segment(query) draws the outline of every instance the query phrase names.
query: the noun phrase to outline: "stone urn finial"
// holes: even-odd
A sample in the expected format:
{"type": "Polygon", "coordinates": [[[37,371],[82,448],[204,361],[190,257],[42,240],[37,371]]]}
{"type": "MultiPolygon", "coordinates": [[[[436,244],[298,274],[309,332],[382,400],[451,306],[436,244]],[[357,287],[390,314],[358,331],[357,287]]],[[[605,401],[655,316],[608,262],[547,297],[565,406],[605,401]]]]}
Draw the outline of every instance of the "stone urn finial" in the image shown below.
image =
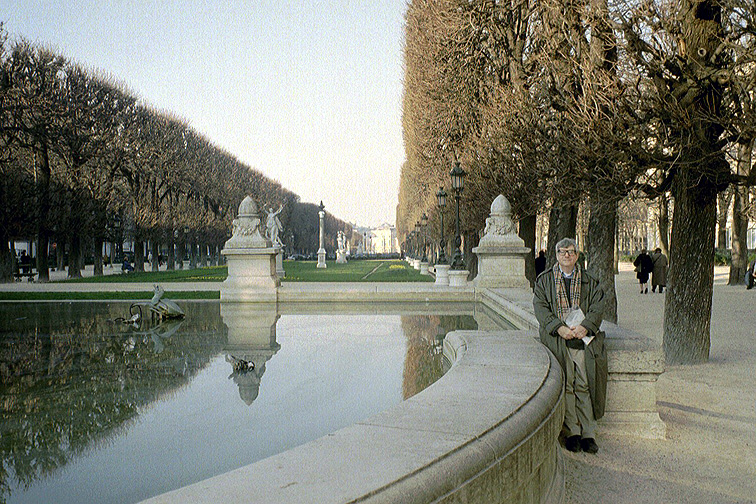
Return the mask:
{"type": "Polygon", "coordinates": [[[224,249],[235,249],[266,248],[271,247],[271,243],[260,230],[261,221],[259,216],[257,204],[251,196],[246,196],[239,206],[237,218],[233,220],[233,232],[232,237],[224,244],[224,249]]]}
{"type": "Polygon", "coordinates": [[[524,247],[524,242],[517,234],[517,228],[511,217],[511,206],[508,200],[502,195],[498,195],[492,203],[490,216],[486,220],[485,235],[481,238],[477,247],[473,248],[473,252],[478,256],[478,275],[473,282],[478,287],[513,288],[525,288],[530,286],[525,274],[525,258],[531,249],[524,247]]]}
{"type": "Polygon", "coordinates": [[[524,241],[516,235],[516,227],[511,217],[511,206],[507,198],[500,194],[494,200],[491,205],[491,211],[490,215],[486,220],[485,235],[480,241],[480,246],[493,245],[524,246],[524,241]]]}

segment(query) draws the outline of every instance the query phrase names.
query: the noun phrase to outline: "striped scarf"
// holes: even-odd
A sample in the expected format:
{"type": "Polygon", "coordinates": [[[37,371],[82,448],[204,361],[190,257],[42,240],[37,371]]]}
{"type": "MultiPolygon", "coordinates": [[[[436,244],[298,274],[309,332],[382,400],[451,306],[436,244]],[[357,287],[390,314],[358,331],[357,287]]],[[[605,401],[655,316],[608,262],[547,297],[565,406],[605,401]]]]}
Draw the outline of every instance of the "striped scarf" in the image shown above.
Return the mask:
{"type": "Polygon", "coordinates": [[[553,268],[553,273],[555,281],[557,304],[557,315],[560,320],[564,321],[567,316],[573,307],[579,307],[580,294],[581,288],[581,271],[580,267],[576,266],[575,271],[571,280],[571,286],[569,296],[568,296],[566,287],[562,272],[557,262],[553,268]]]}

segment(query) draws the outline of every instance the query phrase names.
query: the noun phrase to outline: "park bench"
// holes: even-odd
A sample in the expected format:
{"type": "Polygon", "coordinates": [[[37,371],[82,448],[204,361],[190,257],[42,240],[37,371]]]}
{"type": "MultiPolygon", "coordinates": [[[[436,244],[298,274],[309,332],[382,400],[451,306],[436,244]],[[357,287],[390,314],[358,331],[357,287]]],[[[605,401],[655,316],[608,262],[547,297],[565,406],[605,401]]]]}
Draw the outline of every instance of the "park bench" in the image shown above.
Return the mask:
{"type": "Polygon", "coordinates": [[[20,281],[24,278],[26,278],[28,282],[32,282],[37,274],[34,268],[24,268],[24,269],[14,272],[14,277],[16,281],[20,281]]]}

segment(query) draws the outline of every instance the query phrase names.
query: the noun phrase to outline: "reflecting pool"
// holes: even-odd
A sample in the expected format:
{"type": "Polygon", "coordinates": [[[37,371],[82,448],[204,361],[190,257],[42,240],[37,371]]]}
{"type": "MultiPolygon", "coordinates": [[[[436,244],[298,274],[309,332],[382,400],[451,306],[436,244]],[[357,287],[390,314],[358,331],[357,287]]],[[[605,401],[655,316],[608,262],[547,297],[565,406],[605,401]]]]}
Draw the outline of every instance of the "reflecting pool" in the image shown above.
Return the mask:
{"type": "Polygon", "coordinates": [[[477,329],[482,316],[473,305],[449,307],[429,305],[384,307],[368,306],[335,312],[324,307],[231,305],[214,302],[182,302],[185,320],[167,323],[145,320],[139,325],[113,321],[129,317],[129,303],[0,303],[0,502],[59,503],[116,502],[131,503],[225,472],[307,442],[385,410],[430,385],[444,373],[441,349],[444,335],[455,329],[477,329]],[[233,362],[254,363],[254,369],[243,370],[233,362]]]}

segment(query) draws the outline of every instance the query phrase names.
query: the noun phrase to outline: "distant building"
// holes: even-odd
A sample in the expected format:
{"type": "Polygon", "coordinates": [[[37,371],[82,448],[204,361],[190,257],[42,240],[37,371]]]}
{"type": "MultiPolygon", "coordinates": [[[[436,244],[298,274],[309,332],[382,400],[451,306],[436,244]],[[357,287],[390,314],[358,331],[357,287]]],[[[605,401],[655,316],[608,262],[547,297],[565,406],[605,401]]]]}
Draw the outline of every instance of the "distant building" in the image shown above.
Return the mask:
{"type": "Polygon", "coordinates": [[[385,223],[380,226],[371,230],[369,243],[372,253],[381,254],[396,253],[400,252],[396,228],[388,223],[385,223]]]}

